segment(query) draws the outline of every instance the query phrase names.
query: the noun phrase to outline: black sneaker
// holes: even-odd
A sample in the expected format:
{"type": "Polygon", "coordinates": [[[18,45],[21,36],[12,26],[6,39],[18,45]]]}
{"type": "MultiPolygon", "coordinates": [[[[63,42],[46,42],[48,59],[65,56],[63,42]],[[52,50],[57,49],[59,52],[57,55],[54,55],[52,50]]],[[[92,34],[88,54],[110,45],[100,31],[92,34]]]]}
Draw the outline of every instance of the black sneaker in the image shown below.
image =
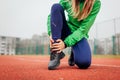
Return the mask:
{"type": "MultiPolygon", "coordinates": [[[[56,53],[51,53],[50,56],[50,60],[53,60],[55,56],[56,53]]],[[[64,52],[61,52],[59,56],[60,56],[60,59],[63,59],[65,56],[64,52]]]]}
{"type": "Polygon", "coordinates": [[[74,66],[75,64],[74,59],[74,55],[72,51],[68,60],[69,67],[70,66],[74,66]]]}
{"type": "Polygon", "coordinates": [[[64,52],[61,52],[60,55],[60,59],[63,59],[65,56],[64,52]]]}
{"type": "Polygon", "coordinates": [[[60,59],[64,58],[65,54],[62,52],[60,53],[51,53],[50,56],[50,61],[48,65],[48,69],[51,70],[53,70],[57,68],[60,64],[60,59]]]}

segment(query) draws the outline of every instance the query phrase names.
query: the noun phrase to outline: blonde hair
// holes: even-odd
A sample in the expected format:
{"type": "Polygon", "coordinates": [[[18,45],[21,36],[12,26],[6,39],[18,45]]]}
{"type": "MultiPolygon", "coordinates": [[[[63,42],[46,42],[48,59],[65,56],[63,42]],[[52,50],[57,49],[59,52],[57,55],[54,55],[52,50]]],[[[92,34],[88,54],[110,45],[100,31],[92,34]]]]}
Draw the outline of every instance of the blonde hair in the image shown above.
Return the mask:
{"type": "Polygon", "coordinates": [[[72,0],[72,11],[74,18],[77,18],[78,20],[79,21],[84,19],[88,16],[92,9],[93,5],[95,1],[96,0],[84,0],[84,4],[82,10],[80,10],[80,0],[72,0]]]}

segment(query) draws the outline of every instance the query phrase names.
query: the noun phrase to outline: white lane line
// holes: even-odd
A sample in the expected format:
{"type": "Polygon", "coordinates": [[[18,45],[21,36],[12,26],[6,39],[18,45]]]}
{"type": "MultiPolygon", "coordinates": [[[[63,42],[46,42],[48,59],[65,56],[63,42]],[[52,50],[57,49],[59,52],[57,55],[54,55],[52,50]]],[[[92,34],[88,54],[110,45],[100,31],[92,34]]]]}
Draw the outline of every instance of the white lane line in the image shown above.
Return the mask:
{"type": "MultiPolygon", "coordinates": [[[[37,62],[41,63],[39,62],[44,63],[48,63],[50,61],[48,60],[37,60],[39,59],[34,60],[22,58],[17,58],[18,60],[27,61],[37,62]]],[[[94,66],[109,67],[120,68],[120,66],[118,65],[111,65],[107,64],[109,65],[103,64],[90,64],[94,66]]],[[[60,62],[63,64],[67,64],[69,62],[60,62]]]]}

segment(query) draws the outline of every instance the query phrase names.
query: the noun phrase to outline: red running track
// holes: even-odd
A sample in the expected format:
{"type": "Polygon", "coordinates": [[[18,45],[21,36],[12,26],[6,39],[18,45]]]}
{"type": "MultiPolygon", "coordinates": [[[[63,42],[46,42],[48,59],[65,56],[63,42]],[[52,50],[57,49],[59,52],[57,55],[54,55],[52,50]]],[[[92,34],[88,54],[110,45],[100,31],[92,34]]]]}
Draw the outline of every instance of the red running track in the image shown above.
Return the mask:
{"type": "Polygon", "coordinates": [[[61,59],[61,64],[58,68],[57,70],[53,70],[51,71],[47,69],[49,58],[48,56],[43,56],[37,55],[39,56],[0,56],[0,80],[120,80],[120,60],[118,57],[117,59],[111,58],[93,58],[91,67],[90,68],[85,70],[79,69],[78,70],[77,66],[72,67],[68,66],[67,59],[67,57],[62,60],[61,59]]]}

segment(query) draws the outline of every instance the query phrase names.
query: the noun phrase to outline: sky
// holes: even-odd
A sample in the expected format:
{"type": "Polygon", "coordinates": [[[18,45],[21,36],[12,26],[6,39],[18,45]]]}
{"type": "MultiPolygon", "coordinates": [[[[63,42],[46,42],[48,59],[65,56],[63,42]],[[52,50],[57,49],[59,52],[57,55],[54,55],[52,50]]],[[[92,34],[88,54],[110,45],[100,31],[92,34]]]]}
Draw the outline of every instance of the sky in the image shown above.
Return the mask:
{"type": "MultiPolygon", "coordinates": [[[[53,3],[56,3],[60,1],[58,0],[0,0],[0,35],[7,36],[11,36],[23,38],[31,38],[33,34],[37,34],[40,35],[45,32],[47,32],[47,24],[46,26],[47,21],[47,17],[50,12],[50,9],[53,3]]],[[[107,33],[110,35],[114,34],[113,27],[108,27],[114,24],[108,25],[107,26],[106,23],[105,22],[114,18],[120,18],[120,11],[119,9],[120,7],[119,2],[120,4],[120,0],[101,0],[101,9],[96,19],[95,23],[98,23],[98,26],[101,26],[101,27],[97,28],[98,27],[93,27],[90,31],[90,35],[94,37],[95,36],[96,36],[94,32],[96,31],[94,30],[98,31],[97,34],[100,38],[101,35],[105,35],[103,36],[106,37],[106,31],[102,31],[105,30],[107,30],[107,33]],[[104,22],[105,27],[102,28],[102,26],[103,24],[100,23],[104,22]]],[[[117,28],[117,32],[119,32],[120,28],[118,26],[117,28]]],[[[120,19],[116,22],[119,24],[120,23],[120,19]]]]}

